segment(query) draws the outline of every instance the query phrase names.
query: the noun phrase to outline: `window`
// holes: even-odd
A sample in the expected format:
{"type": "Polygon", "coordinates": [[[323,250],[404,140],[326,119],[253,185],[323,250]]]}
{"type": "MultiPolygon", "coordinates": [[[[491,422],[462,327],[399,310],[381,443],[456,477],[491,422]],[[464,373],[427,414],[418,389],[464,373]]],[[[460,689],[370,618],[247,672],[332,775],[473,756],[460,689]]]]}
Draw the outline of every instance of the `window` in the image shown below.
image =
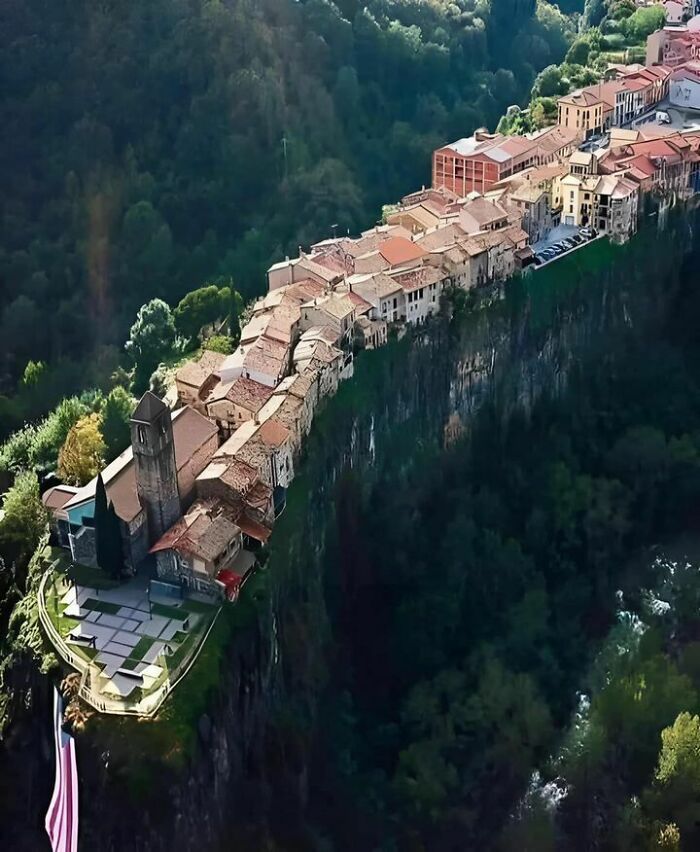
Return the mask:
{"type": "Polygon", "coordinates": [[[143,425],[138,425],[137,428],[138,442],[145,445],[146,439],[145,429],[143,425]]]}

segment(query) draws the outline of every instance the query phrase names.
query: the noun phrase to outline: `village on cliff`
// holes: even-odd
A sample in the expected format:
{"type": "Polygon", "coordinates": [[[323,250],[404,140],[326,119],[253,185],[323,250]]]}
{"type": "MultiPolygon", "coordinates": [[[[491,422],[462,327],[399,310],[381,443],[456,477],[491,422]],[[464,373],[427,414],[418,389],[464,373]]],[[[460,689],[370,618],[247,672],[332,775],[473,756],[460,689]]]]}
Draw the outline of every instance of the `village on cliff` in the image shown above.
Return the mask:
{"type": "Polygon", "coordinates": [[[648,197],[667,203],[690,200],[700,191],[700,15],[683,25],[684,6],[671,0],[668,15],[683,11],[679,20],[648,37],[646,65],[610,65],[600,82],[559,98],[557,124],[524,136],[479,131],[433,152],[432,186],[412,193],[385,210],[382,222],[356,237],[334,235],[269,268],[267,294],[252,306],[237,349],[229,356],[207,350],[177,371],[171,397],[165,402],[149,392],[140,401],[131,419],[131,446],[82,489],[59,484],[45,492],[54,542],[65,549],[72,564],[96,566],[95,504],[106,499],[118,518],[125,563],[134,575],[125,583],[100,582],[97,570],[78,581],[56,576],[43,580],[38,604],[43,626],[60,657],[81,675],[80,695],[97,711],[151,716],[190,669],[226,601],[235,602],[245,581],[259,568],[276,518],[284,511],[286,495],[316,410],[353,372],[355,352],[385,345],[391,332],[422,324],[441,309],[442,297],[457,289],[470,290],[501,282],[521,270],[536,270],[600,237],[622,244],[635,233],[648,197]]]}

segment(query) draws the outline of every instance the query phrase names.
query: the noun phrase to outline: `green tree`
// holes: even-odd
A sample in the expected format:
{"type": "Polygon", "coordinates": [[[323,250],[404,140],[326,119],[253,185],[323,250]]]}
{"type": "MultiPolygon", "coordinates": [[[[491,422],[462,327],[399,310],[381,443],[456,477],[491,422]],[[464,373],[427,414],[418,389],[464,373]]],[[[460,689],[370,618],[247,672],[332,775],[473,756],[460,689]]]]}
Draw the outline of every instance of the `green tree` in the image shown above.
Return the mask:
{"type": "Polygon", "coordinates": [[[168,383],[172,375],[171,372],[165,364],[160,364],[151,375],[149,381],[149,390],[157,396],[163,398],[167,395],[168,383]]]}
{"type": "Polygon", "coordinates": [[[562,73],[559,67],[555,65],[550,65],[539,74],[534,84],[533,91],[537,96],[544,97],[553,96],[561,94],[568,88],[562,80],[562,73]]]}
{"type": "Polygon", "coordinates": [[[208,338],[206,342],[206,349],[223,354],[227,355],[232,353],[235,347],[233,339],[222,335],[215,335],[208,338]]]}
{"type": "Polygon", "coordinates": [[[641,663],[632,660],[628,671],[611,678],[593,704],[592,713],[605,730],[610,741],[615,743],[616,764],[611,770],[637,777],[645,777],[652,771],[655,760],[659,733],[685,708],[697,706],[697,696],[689,677],[680,673],[672,661],[660,653],[641,663]]]}
{"type": "Polygon", "coordinates": [[[546,115],[544,106],[541,99],[537,99],[530,107],[530,116],[532,124],[535,129],[539,129],[545,126],[546,122],[546,115]]]}
{"type": "Polygon", "coordinates": [[[175,342],[176,332],[173,316],[169,306],[160,299],[154,299],[139,308],[136,320],[131,328],[129,338],[125,347],[135,365],[134,388],[138,393],[145,390],[151,375],[161,360],[171,354],[175,342]]]}
{"type": "Polygon", "coordinates": [[[46,529],[48,516],[40,497],[38,481],[34,473],[27,471],[18,474],[13,485],[6,494],[2,507],[3,511],[0,520],[0,555],[7,565],[14,565],[20,588],[24,588],[26,567],[42,536],[46,529]]]}
{"type": "Polygon", "coordinates": [[[81,486],[85,484],[96,475],[103,463],[105,448],[105,444],[100,429],[100,417],[96,412],[82,418],[71,428],[59,453],[58,468],[59,475],[65,482],[75,485],[81,486]]]}
{"type": "Polygon", "coordinates": [[[584,18],[589,27],[593,27],[598,26],[606,15],[606,7],[605,0],[585,0],[584,11],[584,18]]]}
{"type": "Polygon", "coordinates": [[[665,20],[665,9],[661,6],[653,6],[646,8],[639,8],[629,17],[624,21],[623,25],[624,31],[628,37],[642,43],[650,34],[663,27],[665,20]]]}
{"type": "Polygon", "coordinates": [[[697,838],[700,824],[700,717],[685,711],[678,714],[673,724],[661,731],[661,749],[655,774],[653,806],[663,818],[672,820],[678,827],[682,836],[689,843],[692,837],[697,838]]]}
{"type": "Polygon", "coordinates": [[[120,523],[112,503],[108,504],[105,486],[101,474],[99,474],[96,485],[95,504],[95,519],[96,557],[98,566],[114,579],[120,579],[124,564],[120,523]]]}
{"type": "Polygon", "coordinates": [[[663,824],[658,827],[658,832],[654,840],[654,844],[653,848],[654,852],[680,852],[681,846],[681,836],[678,826],[674,823],[663,824]]]}
{"type": "Polygon", "coordinates": [[[105,444],[105,461],[110,462],[129,446],[130,440],[130,418],[133,411],[135,402],[129,393],[123,387],[115,387],[108,395],[104,401],[102,408],[102,422],[101,429],[105,444]]]}
{"type": "Polygon", "coordinates": [[[27,364],[23,373],[22,382],[25,386],[30,386],[35,385],[38,383],[46,369],[46,364],[42,361],[36,361],[30,360],[27,364]]]}
{"type": "Polygon", "coordinates": [[[240,316],[242,315],[245,305],[242,295],[233,286],[232,280],[229,284],[220,288],[219,294],[222,306],[222,316],[228,319],[229,331],[229,335],[234,341],[236,345],[240,338],[240,316]]]}
{"type": "Polygon", "coordinates": [[[204,326],[211,325],[228,314],[228,302],[230,298],[230,288],[219,289],[216,285],[208,285],[188,293],[178,304],[173,313],[176,328],[179,333],[192,343],[198,339],[204,326]]]}
{"type": "Polygon", "coordinates": [[[56,469],[59,452],[65,441],[70,430],[88,410],[84,402],[76,397],[71,397],[61,401],[58,405],[38,427],[31,449],[30,458],[31,465],[41,471],[51,471],[56,469]]]}

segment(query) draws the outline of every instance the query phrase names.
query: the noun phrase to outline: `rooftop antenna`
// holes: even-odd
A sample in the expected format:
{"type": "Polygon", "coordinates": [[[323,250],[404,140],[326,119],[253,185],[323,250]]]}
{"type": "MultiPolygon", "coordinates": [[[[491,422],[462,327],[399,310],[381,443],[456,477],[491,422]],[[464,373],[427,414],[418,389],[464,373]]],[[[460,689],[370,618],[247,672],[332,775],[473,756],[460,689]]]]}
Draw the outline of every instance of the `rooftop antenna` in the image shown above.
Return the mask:
{"type": "Polygon", "coordinates": [[[331,225],[331,226],[333,237],[333,239],[336,239],[336,234],[338,227],[338,223],[335,223],[331,225]]]}

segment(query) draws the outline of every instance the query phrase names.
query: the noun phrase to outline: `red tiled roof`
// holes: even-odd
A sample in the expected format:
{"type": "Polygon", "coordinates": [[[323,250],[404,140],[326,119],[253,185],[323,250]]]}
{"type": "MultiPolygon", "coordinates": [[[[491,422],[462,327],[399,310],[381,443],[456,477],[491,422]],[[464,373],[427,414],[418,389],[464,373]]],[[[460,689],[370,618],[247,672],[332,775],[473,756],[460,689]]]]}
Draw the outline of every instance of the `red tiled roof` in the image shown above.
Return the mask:
{"type": "MultiPolygon", "coordinates": [[[[253,413],[257,413],[273,394],[273,388],[262,384],[254,380],[244,377],[239,377],[232,384],[225,395],[227,400],[253,413]]],[[[211,396],[210,401],[215,397],[211,396]]]]}
{"type": "Polygon", "coordinates": [[[235,492],[245,495],[258,479],[258,472],[251,465],[239,458],[233,457],[220,477],[221,481],[231,488],[235,492]]]}
{"type": "Polygon", "coordinates": [[[289,436],[289,430],[282,424],[273,418],[270,418],[261,425],[257,432],[257,436],[267,445],[273,447],[279,447],[286,441],[289,436]]]}
{"type": "Polygon", "coordinates": [[[243,534],[258,541],[265,545],[271,534],[271,529],[265,525],[254,520],[244,513],[237,520],[237,524],[243,534]]]}
{"type": "Polygon", "coordinates": [[[359,313],[364,313],[370,310],[372,305],[368,302],[357,293],[350,291],[347,296],[353,304],[359,313]]]}
{"type": "Polygon", "coordinates": [[[444,280],[445,276],[445,272],[440,268],[433,266],[425,266],[402,273],[395,276],[397,281],[405,292],[410,292],[440,281],[444,280]]]}
{"type": "Polygon", "coordinates": [[[43,504],[49,509],[56,510],[61,508],[78,493],[78,489],[70,486],[60,484],[49,489],[43,494],[42,499],[43,504]]]}
{"type": "Polygon", "coordinates": [[[272,491],[263,481],[259,481],[246,493],[245,498],[246,504],[250,507],[259,511],[265,514],[269,507],[272,497],[272,491]]]}
{"type": "Polygon", "coordinates": [[[559,103],[572,104],[576,106],[593,106],[602,101],[600,95],[595,92],[593,86],[588,88],[573,92],[568,95],[559,98],[559,103]]]}
{"type": "Polygon", "coordinates": [[[285,294],[296,299],[301,303],[311,300],[321,295],[326,292],[325,287],[318,282],[310,278],[306,278],[298,281],[288,287],[285,294]]]}
{"type": "Polygon", "coordinates": [[[403,237],[390,237],[379,245],[378,251],[385,260],[392,266],[399,266],[405,263],[420,259],[426,255],[425,251],[415,243],[403,237]]]}

